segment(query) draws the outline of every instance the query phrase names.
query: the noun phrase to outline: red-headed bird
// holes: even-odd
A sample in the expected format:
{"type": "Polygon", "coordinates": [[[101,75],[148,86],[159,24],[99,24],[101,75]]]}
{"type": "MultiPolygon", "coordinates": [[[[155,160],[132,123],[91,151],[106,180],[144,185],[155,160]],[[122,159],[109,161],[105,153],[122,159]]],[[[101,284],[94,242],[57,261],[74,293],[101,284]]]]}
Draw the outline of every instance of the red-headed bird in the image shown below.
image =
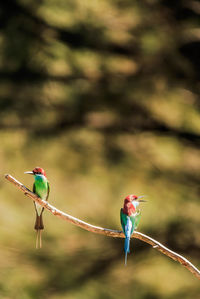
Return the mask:
{"type": "Polygon", "coordinates": [[[137,197],[136,195],[131,194],[124,199],[124,206],[120,211],[120,216],[122,228],[125,236],[124,250],[125,252],[125,266],[127,263],[127,255],[130,251],[130,239],[133,232],[137,227],[139,223],[141,215],[140,211],[137,210],[137,206],[138,207],[140,202],[145,202],[145,200],[141,200],[142,196],[137,197]]]}
{"type": "MultiPolygon", "coordinates": [[[[33,186],[33,192],[38,195],[41,199],[47,201],[49,196],[50,186],[49,188],[49,183],[46,176],[45,170],[39,167],[37,167],[32,170],[34,171],[28,171],[24,173],[34,175],[34,179],[35,179],[33,186]]],[[[42,215],[44,208],[41,206],[36,202],[34,202],[34,204],[36,212],[36,218],[35,225],[34,227],[37,233],[36,240],[36,248],[38,248],[38,238],[40,238],[40,249],[42,246],[41,232],[44,228],[43,222],[42,215]]]]}

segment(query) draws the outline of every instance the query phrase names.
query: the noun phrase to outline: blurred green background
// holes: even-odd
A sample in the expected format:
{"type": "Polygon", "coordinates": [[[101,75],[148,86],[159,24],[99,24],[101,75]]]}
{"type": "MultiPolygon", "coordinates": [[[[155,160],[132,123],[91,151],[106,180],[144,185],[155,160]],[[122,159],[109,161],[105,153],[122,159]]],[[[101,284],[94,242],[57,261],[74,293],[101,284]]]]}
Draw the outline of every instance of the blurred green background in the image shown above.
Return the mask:
{"type": "Polygon", "coordinates": [[[1,172],[0,189],[0,297],[4,299],[56,299],[87,298],[102,299],[121,298],[148,299],[199,298],[200,288],[199,281],[186,269],[141,241],[133,239],[127,267],[124,266],[123,240],[92,234],[65,222],[45,212],[44,218],[43,249],[35,250],[34,211],[33,203],[12,185],[5,180],[3,175],[8,172],[31,189],[34,178],[24,175],[24,171],[31,170],[36,166],[44,167],[51,185],[50,202],[58,208],[89,223],[109,228],[120,229],[119,211],[122,206],[124,197],[131,193],[148,195],[148,203],[142,206],[142,215],[139,231],[146,233],[187,258],[200,268],[200,206],[199,202],[200,156],[200,26],[200,1],[118,0],[20,0],[16,1],[6,0],[0,6],[0,168],[1,172]]]}

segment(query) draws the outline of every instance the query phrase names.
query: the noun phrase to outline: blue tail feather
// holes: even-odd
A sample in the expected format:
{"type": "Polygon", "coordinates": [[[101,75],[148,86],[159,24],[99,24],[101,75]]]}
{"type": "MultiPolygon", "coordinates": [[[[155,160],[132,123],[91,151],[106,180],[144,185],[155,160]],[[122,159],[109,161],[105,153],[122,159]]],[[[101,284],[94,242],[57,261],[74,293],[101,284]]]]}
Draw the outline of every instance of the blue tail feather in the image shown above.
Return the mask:
{"type": "Polygon", "coordinates": [[[125,256],[125,266],[127,263],[127,255],[130,251],[130,237],[126,237],[125,240],[124,246],[125,256]]]}
{"type": "Polygon", "coordinates": [[[127,251],[125,254],[125,267],[127,264],[127,251]]]}

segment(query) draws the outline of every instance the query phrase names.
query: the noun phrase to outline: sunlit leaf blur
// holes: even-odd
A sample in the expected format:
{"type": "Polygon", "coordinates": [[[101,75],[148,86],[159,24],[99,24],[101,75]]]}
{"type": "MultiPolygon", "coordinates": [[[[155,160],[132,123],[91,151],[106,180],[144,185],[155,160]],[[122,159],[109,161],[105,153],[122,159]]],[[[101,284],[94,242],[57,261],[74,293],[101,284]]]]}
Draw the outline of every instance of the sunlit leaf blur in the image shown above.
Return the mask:
{"type": "Polygon", "coordinates": [[[58,208],[89,223],[109,228],[120,229],[119,211],[127,194],[147,195],[148,203],[142,204],[142,217],[138,230],[149,235],[187,258],[200,268],[200,202],[200,147],[200,5],[199,1],[169,1],[147,0],[143,1],[117,0],[41,0],[5,0],[0,5],[0,168],[1,172],[0,189],[0,297],[4,299],[85,299],[89,298],[100,299],[123,298],[146,299],[185,299],[198,298],[200,291],[199,281],[186,269],[139,240],[131,240],[131,253],[128,257],[128,265],[124,268],[123,240],[93,234],[60,220],[46,212],[44,216],[43,249],[35,250],[34,211],[33,203],[3,178],[4,173],[9,173],[32,189],[33,178],[23,173],[37,166],[44,167],[51,185],[50,202],[58,208]]]}

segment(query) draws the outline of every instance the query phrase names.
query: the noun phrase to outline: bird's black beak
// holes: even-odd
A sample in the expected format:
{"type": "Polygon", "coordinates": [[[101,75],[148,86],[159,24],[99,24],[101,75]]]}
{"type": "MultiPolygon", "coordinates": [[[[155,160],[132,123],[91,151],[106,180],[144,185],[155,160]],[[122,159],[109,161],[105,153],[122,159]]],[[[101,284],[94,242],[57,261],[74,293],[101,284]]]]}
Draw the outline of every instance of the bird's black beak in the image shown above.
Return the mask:
{"type": "Polygon", "coordinates": [[[26,171],[28,172],[24,172],[24,174],[29,174],[34,175],[33,171],[26,171]]]}

